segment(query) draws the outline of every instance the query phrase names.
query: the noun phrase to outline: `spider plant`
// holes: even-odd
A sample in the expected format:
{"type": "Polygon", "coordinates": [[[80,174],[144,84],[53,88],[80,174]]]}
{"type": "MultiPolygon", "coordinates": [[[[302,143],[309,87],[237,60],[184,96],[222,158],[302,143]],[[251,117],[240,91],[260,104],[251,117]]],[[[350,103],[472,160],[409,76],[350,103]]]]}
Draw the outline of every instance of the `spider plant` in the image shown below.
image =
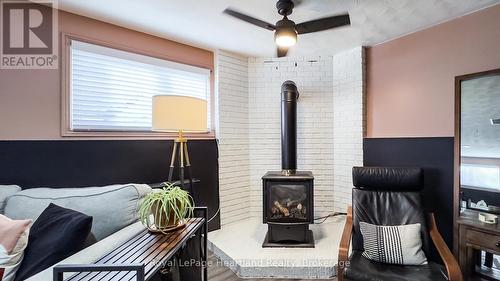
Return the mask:
{"type": "Polygon", "coordinates": [[[192,217],[194,207],[192,198],[187,191],[182,190],[181,188],[170,183],[164,183],[163,189],[155,190],[147,195],[140,204],[139,211],[139,216],[140,220],[149,230],[154,231],[165,232],[183,224],[185,218],[192,217]]]}

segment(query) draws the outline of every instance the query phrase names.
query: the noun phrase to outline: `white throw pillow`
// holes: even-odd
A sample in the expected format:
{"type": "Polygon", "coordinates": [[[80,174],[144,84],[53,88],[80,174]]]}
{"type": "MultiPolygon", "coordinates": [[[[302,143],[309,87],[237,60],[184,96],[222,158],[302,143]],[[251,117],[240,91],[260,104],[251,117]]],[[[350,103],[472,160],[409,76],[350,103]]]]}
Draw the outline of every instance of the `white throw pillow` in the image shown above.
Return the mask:
{"type": "Polygon", "coordinates": [[[31,225],[31,220],[12,220],[0,214],[0,268],[5,268],[3,279],[3,281],[13,281],[24,256],[24,251],[27,247],[29,234],[29,229],[31,225]]]}
{"type": "Polygon", "coordinates": [[[0,185],[0,214],[4,214],[4,209],[7,198],[15,194],[20,191],[21,191],[21,188],[19,186],[15,185],[0,185]]]}
{"type": "Polygon", "coordinates": [[[363,237],[363,241],[364,251],[362,255],[366,258],[375,261],[384,263],[406,265],[420,265],[427,264],[427,260],[422,248],[422,241],[420,232],[421,226],[419,223],[415,224],[392,226],[379,226],[363,222],[360,222],[360,230],[363,237]]]}

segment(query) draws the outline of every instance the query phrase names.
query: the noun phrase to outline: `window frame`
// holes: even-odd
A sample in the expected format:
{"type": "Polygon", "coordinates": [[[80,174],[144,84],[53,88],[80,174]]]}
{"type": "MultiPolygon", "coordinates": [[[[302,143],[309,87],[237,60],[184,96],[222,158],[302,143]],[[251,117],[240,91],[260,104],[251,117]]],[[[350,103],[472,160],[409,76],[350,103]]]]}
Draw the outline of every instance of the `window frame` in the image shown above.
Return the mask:
{"type": "Polygon", "coordinates": [[[213,69],[206,66],[189,64],[184,62],[175,60],[164,55],[140,50],[113,43],[106,42],[68,33],[61,33],[61,114],[61,137],[117,138],[164,139],[174,139],[179,136],[176,132],[135,131],[109,131],[91,130],[87,131],[81,130],[71,130],[71,42],[73,40],[141,55],[188,65],[208,69],[210,73],[209,81],[210,85],[210,103],[211,131],[207,132],[185,132],[184,136],[191,139],[215,139],[215,107],[214,80],[213,69]]]}

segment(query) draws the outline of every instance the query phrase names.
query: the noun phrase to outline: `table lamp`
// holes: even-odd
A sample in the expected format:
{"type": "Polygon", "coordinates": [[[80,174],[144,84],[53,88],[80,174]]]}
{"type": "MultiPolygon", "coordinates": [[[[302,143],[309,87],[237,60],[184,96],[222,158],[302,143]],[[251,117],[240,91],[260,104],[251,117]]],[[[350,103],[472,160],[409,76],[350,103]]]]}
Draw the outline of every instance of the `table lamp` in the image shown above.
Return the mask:
{"type": "Polygon", "coordinates": [[[181,187],[184,188],[184,168],[186,168],[188,175],[190,187],[189,193],[193,194],[193,181],[191,173],[191,165],[188,152],[187,139],[183,136],[183,132],[207,132],[207,104],[206,100],[192,97],[173,95],[158,95],[153,96],[152,117],[152,130],[164,132],[178,132],[178,136],[174,141],[168,177],[168,181],[172,182],[173,173],[175,166],[177,153],[180,159],[179,163],[180,179],[181,187]]]}

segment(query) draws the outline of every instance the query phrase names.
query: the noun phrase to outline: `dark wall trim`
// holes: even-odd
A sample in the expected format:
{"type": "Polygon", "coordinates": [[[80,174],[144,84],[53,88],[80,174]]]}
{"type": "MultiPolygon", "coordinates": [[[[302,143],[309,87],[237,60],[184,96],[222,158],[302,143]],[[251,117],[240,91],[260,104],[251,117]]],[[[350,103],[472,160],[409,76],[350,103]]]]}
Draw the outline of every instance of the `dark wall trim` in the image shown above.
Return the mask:
{"type": "MultiPolygon", "coordinates": [[[[168,176],[169,161],[172,153],[172,141],[161,140],[48,140],[40,141],[0,141],[0,184],[18,184],[24,189],[39,187],[74,187],[97,186],[125,183],[159,183],[167,180],[168,176]]],[[[197,206],[208,206],[209,218],[215,214],[219,206],[218,153],[217,140],[193,140],[188,143],[192,167],[193,177],[199,179],[199,183],[194,186],[195,199],[197,206]]],[[[220,229],[220,219],[218,215],[209,226],[211,230],[220,229]]]]}
{"type": "Polygon", "coordinates": [[[439,230],[447,244],[452,250],[453,242],[453,225],[454,159],[454,137],[430,137],[428,138],[365,138],[363,145],[365,166],[383,166],[420,167],[424,169],[424,181],[425,187],[423,191],[423,196],[424,204],[429,211],[435,212],[439,230]]]}

